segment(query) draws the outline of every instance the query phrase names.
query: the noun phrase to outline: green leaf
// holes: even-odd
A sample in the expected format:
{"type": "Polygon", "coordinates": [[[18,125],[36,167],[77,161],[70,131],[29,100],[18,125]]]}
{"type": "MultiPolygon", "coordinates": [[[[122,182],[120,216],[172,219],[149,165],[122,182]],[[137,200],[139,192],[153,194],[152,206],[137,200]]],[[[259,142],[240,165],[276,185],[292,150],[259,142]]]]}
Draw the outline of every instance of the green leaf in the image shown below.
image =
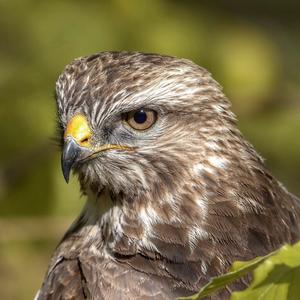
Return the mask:
{"type": "Polygon", "coordinates": [[[283,300],[298,300],[300,293],[300,243],[298,243],[293,246],[285,245],[280,249],[269,254],[263,257],[258,257],[252,260],[245,262],[235,262],[228,273],[219,277],[215,277],[199,291],[199,293],[189,297],[178,299],[193,300],[202,299],[207,296],[212,294],[241,277],[247,273],[253,271],[253,280],[250,285],[246,290],[238,292],[234,292],[231,297],[231,300],[251,300],[258,299],[262,300],[266,299],[283,300]]]}
{"type": "Polygon", "coordinates": [[[202,299],[207,296],[223,288],[237,279],[256,268],[257,266],[269,257],[275,253],[273,252],[263,257],[258,257],[252,260],[245,262],[238,261],[233,264],[230,270],[227,274],[217,277],[213,277],[210,282],[203,286],[201,290],[196,294],[192,296],[188,297],[178,298],[184,300],[195,300],[202,299]]]}
{"type": "Polygon", "coordinates": [[[293,246],[287,245],[283,246],[276,254],[264,261],[256,267],[253,273],[253,280],[250,285],[246,290],[239,292],[233,292],[231,299],[234,300],[251,300],[255,299],[266,300],[264,299],[273,300],[298,300],[300,297],[300,243],[298,243],[293,246]]]}

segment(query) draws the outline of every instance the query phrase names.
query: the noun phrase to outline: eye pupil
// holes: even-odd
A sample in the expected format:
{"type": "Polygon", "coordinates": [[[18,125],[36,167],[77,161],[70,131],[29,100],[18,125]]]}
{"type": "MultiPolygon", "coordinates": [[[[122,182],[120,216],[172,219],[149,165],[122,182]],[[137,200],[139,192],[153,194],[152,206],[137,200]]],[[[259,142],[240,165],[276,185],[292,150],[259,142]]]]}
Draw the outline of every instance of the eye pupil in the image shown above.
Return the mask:
{"type": "Polygon", "coordinates": [[[147,114],[144,110],[140,110],[136,112],[133,117],[135,122],[139,124],[142,124],[146,122],[147,118],[147,114]]]}
{"type": "Polygon", "coordinates": [[[132,128],[136,130],[142,131],[148,129],[156,122],[157,118],[157,114],[155,111],[147,109],[140,108],[140,109],[133,111],[123,115],[124,121],[132,128]]]}

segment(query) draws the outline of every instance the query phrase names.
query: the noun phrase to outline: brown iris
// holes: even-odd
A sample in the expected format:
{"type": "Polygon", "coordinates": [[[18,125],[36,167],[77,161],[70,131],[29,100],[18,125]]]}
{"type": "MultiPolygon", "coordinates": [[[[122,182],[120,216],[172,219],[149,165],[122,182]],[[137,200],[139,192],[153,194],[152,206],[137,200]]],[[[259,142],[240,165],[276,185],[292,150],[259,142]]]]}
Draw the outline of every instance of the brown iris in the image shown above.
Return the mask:
{"type": "Polygon", "coordinates": [[[125,120],[128,124],[131,127],[136,130],[145,130],[149,128],[156,122],[157,118],[157,113],[152,110],[140,109],[127,113],[125,116],[125,120]]]}

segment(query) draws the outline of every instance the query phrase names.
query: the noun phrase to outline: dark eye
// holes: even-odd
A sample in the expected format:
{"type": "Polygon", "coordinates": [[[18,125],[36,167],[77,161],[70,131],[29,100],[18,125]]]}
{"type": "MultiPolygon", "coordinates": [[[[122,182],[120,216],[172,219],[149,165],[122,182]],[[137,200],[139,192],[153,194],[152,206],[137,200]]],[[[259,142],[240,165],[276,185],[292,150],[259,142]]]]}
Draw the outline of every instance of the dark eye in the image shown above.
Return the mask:
{"type": "Polygon", "coordinates": [[[130,112],[125,115],[125,120],[128,124],[130,126],[134,129],[139,130],[145,130],[149,128],[156,122],[157,118],[157,113],[152,110],[148,110],[141,109],[134,111],[130,112]]]}

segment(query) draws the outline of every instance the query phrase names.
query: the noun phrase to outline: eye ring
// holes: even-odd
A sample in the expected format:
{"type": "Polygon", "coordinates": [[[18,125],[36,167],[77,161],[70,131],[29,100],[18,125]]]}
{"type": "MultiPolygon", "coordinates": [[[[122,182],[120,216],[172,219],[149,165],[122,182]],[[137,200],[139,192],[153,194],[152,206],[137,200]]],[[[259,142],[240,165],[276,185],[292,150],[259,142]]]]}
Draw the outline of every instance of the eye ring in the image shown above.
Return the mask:
{"type": "Polygon", "coordinates": [[[141,131],[149,129],[156,122],[157,118],[157,112],[153,110],[149,110],[141,108],[137,110],[129,112],[130,113],[125,114],[124,118],[126,123],[132,128],[136,130],[141,131]]]}

